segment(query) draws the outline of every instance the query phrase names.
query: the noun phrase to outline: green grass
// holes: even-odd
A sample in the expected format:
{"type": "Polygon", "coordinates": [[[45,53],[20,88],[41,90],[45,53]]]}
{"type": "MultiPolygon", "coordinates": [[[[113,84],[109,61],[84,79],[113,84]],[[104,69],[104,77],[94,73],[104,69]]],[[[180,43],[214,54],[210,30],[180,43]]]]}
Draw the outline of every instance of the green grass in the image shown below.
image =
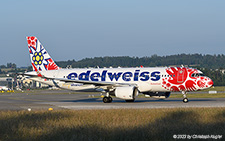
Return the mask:
{"type": "MultiPolygon", "coordinates": [[[[187,94],[187,97],[190,98],[225,98],[225,93],[210,94],[206,93],[201,94],[195,93],[197,94],[193,93],[191,94],[187,94]]],[[[183,98],[183,95],[181,94],[171,94],[169,98],[183,98]]]]}
{"type": "MultiPolygon", "coordinates": [[[[206,92],[204,93],[188,93],[187,96],[189,98],[225,98],[225,87],[223,86],[215,86],[217,87],[212,87],[208,89],[201,91],[199,92],[206,92]],[[213,91],[222,92],[224,93],[209,94],[209,91],[213,91]]],[[[171,94],[170,98],[183,98],[183,95],[181,94],[171,94]]]]}
{"type": "Polygon", "coordinates": [[[118,141],[123,140],[173,140],[173,134],[200,135],[221,135],[225,136],[225,108],[178,108],[174,109],[121,109],[99,110],[79,110],[71,111],[73,110],[49,111],[0,111],[0,140],[114,140],[118,141]]]}
{"type": "Polygon", "coordinates": [[[214,86],[216,87],[212,87],[208,89],[204,90],[205,91],[225,91],[225,86],[214,86]]]}

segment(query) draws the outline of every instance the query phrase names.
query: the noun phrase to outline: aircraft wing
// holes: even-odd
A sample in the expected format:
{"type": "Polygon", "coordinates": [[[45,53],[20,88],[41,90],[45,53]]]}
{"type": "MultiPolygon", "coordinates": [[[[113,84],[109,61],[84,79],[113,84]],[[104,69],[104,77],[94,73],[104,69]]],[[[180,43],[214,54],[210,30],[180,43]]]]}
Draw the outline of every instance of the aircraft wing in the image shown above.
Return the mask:
{"type": "Polygon", "coordinates": [[[93,81],[79,80],[70,79],[60,78],[54,78],[54,80],[57,80],[69,83],[69,82],[72,83],[76,83],[91,84],[97,86],[122,86],[127,85],[125,86],[130,85],[136,85],[134,84],[126,83],[122,83],[108,82],[97,81],[93,81]]]}
{"type": "Polygon", "coordinates": [[[136,84],[128,83],[121,83],[111,82],[95,81],[78,80],[71,79],[61,78],[57,78],[47,77],[43,76],[45,75],[39,76],[36,74],[31,74],[25,73],[21,75],[23,75],[33,77],[39,77],[44,79],[57,80],[62,81],[68,83],[77,83],[88,84],[98,86],[129,86],[134,85],[136,84]]]}

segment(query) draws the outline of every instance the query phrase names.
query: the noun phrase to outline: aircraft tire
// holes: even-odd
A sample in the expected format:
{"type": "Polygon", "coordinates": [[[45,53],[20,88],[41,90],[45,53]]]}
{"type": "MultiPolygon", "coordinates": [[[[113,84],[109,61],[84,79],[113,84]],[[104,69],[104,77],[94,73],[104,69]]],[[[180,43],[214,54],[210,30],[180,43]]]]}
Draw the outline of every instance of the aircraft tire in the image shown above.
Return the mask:
{"type": "Polygon", "coordinates": [[[184,98],[183,101],[184,103],[188,103],[189,102],[188,98],[184,98]]]}
{"type": "Polygon", "coordinates": [[[110,104],[113,100],[112,97],[108,97],[109,101],[110,104]]]}
{"type": "Polygon", "coordinates": [[[103,99],[103,102],[106,103],[111,103],[112,101],[112,97],[106,97],[106,95],[103,99]]]}
{"type": "Polygon", "coordinates": [[[104,103],[108,103],[109,101],[108,97],[104,97],[103,100],[104,103]]]}

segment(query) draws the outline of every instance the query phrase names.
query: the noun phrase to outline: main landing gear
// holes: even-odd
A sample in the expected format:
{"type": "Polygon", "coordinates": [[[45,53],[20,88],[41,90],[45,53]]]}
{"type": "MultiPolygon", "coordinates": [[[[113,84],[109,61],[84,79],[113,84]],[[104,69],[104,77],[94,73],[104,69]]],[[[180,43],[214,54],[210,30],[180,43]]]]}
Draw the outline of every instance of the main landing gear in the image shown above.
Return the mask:
{"type": "Polygon", "coordinates": [[[188,103],[189,100],[188,99],[186,95],[187,93],[184,91],[182,91],[183,97],[184,97],[183,101],[184,103],[188,103]]]}
{"type": "Polygon", "coordinates": [[[103,102],[106,103],[111,103],[113,101],[112,96],[111,98],[108,91],[106,94],[107,95],[103,97],[103,102]]]}
{"type": "Polygon", "coordinates": [[[111,98],[113,97],[108,96],[110,97],[105,96],[103,99],[103,102],[106,103],[111,103],[113,99],[111,98]]]}

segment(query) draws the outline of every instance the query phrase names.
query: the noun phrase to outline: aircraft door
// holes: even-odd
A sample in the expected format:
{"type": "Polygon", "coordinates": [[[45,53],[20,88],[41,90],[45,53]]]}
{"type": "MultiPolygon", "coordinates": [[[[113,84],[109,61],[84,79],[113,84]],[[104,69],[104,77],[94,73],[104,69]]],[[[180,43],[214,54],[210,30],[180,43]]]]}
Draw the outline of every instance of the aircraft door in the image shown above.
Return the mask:
{"type": "Polygon", "coordinates": [[[177,72],[177,82],[179,83],[183,83],[184,81],[184,72],[185,71],[181,70],[177,72]]]}

